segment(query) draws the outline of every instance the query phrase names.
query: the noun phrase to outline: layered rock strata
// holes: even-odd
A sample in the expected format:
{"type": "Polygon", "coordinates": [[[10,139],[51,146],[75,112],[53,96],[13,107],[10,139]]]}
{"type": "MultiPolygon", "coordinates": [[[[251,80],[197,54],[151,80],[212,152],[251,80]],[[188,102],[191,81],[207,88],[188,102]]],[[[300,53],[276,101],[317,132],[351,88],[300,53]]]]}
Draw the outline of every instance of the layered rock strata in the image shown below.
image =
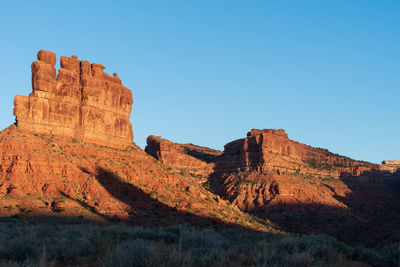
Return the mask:
{"type": "Polygon", "coordinates": [[[391,219],[400,209],[399,194],[399,177],[397,173],[383,169],[384,165],[375,164],[355,160],[332,153],[325,149],[315,148],[290,140],[284,130],[267,129],[263,130],[252,129],[246,137],[229,143],[225,145],[223,154],[216,163],[214,172],[209,179],[212,189],[241,210],[253,213],[264,219],[273,221],[288,229],[309,233],[323,232],[341,236],[345,239],[362,238],[363,234],[354,237],[355,229],[363,228],[367,232],[374,228],[376,223],[382,224],[382,229],[391,230],[399,221],[391,219]]]}
{"type": "Polygon", "coordinates": [[[384,160],[386,161],[382,161],[381,169],[386,170],[390,172],[393,172],[400,171],[400,161],[398,160],[384,160]]]}
{"type": "Polygon", "coordinates": [[[132,144],[133,135],[132,126],[129,119],[133,101],[131,91],[121,84],[121,80],[116,73],[112,76],[104,72],[105,67],[100,64],[77,60],[77,56],[67,57],[62,56],[60,60],[61,67],[56,73],[56,54],[45,50],[40,50],[37,56],[38,60],[32,63],[32,91],[29,96],[17,95],[14,100],[14,114],[18,131],[51,134],[74,138],[113,147],[125,147],[132,144]]]}
{"type": "Polygon", "coordinates": [[[388,165],[400,166],[400,160],[386,160],[381,162],[383,163],[381,164],[388,165]]]}
{"type": "Polygon", "coordinates": [[[210,226],[236,224],[231,214],[239,215],[252,228],[270,229],[268,225],[257,223],[249,216],[236,210],[213,194],[194,182],[191,176],[173,174],[134,144],[127,149],[121,150],[54,135],[38,134],[20,132],[14,124],[0,132],[0,221],[17,218],[9,223],[20,221],[48,222],[73,223],[94,222],[99,223],[122,222],[132,225],[167,225],[188,224],[210,226]],[[211,209],[216,215],[209,215],[211,209]]]}
{"type": "Polygon", "coordinates": [[[213,172],[214,164],[217,159],[222,155],[222,151],[212,149],[191,144],[181,144],[175,143],[157,136],[152,135],[147,138],[147,145],[145,149],[147,153],[166,165],[170,167],[190,170],[200,172],[209,173],[213,172]]]}
{"type": "Polygon", "coordinates": [[[356,161],[349,158],[332,153],[325,149],[316,148],[294,141],[290,140],[284,130],[268,129],[262,130],[254,129],[247,133],[247,137],[233,141],[225,145],[223,155],[218,162],[216,172],[231,172],[255,170],[266,173],[282,173],[286,172],[307,173],[317,173],[321,175],[328,175],[336,177],[343,176],[359,176],[363,174],[373,175],[379,169],[379,165],[360,161],[356,161]]]}

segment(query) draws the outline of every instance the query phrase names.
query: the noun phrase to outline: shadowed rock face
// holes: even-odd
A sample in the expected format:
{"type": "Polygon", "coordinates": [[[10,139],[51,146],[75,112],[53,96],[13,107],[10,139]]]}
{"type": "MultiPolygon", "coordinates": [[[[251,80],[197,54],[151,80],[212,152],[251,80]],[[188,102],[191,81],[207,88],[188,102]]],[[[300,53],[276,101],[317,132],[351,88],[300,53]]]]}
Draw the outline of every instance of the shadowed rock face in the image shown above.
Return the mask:
{"type": "Polygon", "coordinates": [[[17,95],[14,100],[14,113],[18,130],[25,132],[52,134],[74,138],[113,147],[125,147],[131,144],[133,139],[132,126],[129,120],[133,101],[131,91],[121,84],[121,80],[115,73],[113,77],[103,72],[105,68],[100,64],[91,64],[87,61],[78,61],[77,56],[67,57],[61,57],[60,62],[61,67],[57,74],[55,69],[56,59],[56,54],[48,51],[40,50],[37,56],[38,60],[32,63],[32,91],[29,96],[23,96],[17,95]]]}
{"type": "Polygon", "coordinates": [[[174,143],[166,139],[162,139],[161,137],[151,135],[147,139],[147,145],[145,149],[147,153],[161,162],[171,167],[178,168],[186,168],[196,172],[209,173],[213,171],[215,161],[217,160],[222,153],[222,151],[212,149],[191,144],[184,144],[174,143]]]}

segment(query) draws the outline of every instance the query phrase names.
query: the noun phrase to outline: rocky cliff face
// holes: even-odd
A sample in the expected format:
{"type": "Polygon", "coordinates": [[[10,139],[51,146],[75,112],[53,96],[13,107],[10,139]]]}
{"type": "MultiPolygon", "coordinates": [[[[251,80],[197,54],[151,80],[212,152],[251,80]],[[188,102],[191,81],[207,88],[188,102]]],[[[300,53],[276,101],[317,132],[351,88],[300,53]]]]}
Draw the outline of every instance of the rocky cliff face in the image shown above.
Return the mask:
{"type": "Polygon", "coordinates": [[[289,139],[284,130],[267,129],[263,130],[253,129],[248,133],[246,138],[236,140],[225,145],[224,149],[224,153],[217,165],[216,172],[230,172],[256,170],[265,173],[317,173],[321,175],[329,175],[335,177],[346,175],[357,176],[364,174],[372,175],[379,167],[378,165],[360,161],[356,161],[349,158],[332,153],[325,149],[311,147],[289,139]]]}
{"type": "Polygon", "coordinates": [[[145,149],[147,153],[166,165],[173,168],[183,169],[209,175],[213,170],[215,161],[222,155],[222,151],[212,149],[191,144],[181,144],[175,143],[157,136],[150,135],[147,139],[147,145],[145,149]]]}
{"type": "MultiPolygon", "coordinates": [[[[284,130],[268,129],[264,130],[252,129],[246,137],[229,143],[225,145],[223,154],[216,163],[214,172],[209,179],[213,189],[240,209],[255,214],[264,219],[271,220],[289,229],[304,232],[328,232],[334,235],[343,234],[343,238],[353,238],[355,228],[373,229],[375,223],[382,225],[382,231],[393,229],[396,222],[389,218],[399,212],[400,204],[395,185],[399,183],[397,174],[381,165],[355,160],[332,153],[325,149],[311,147],[289,139],[284,130]]],[[[358,239],[366,234],[359,232],[358,239]]]]}
{"type": "Polygon", "coordinates": [[[25,132],[30,132],[57,135],[79,139],[114,147],[125,147],[132,143],[133,136],[131,124],[129,120],[133,101],[131,91],[122,85],[116,73],[112,76],[103,72],[105,68],[100,64],[90,63],[86,61],[78,61],[77,56],[67,57],[61,57],[60,63],[61,67],[57,74],[55,66],[56,62],[56,54],[48,51],[40,50],[37,56],[38,60],[32,63],[32,93],[28,96],[17,95],[14,100],[14,113],[18,130],[25,132]]]}
{"type": "Polygon", "coordinates": [[[400,161],[398,160],[384,160],[386,161],[382,161],[381,169],[386,170],[391,172],[395,172],[399,170],[400,172],[400,161]]]}
{"type": "Polygon", "coordinates": [[[242,213],[201,186],[194,177],[187,175],[176,175],[151,157],[133,143],[124,150],[94,144],[79,140],[54,135],[20,132],[14,124],[0,132],[0,195],[0,220],[11,216],[25,220],[45,222],[49,219],[54,221],[79,223],[89,221],[105,223],[122,221],[132,225],[157,225],[186,224],[223,226],[227,224],[235,225],[235,215],[242,218],[242,226],[258,229],[269,229],[270,225],[257,223],[249,215],[242,213]]]}
{"type": "MultiPolygon", "coordinates": [[[[318,202],[322,199],[330,205],[338,204],[335,198],[323,198],[320,194],[330,194],[331,189],[322,184],[324,180],[339,182],[343,178],[356,176],[363,180],[372,180],[377,179],[379,172],[379,165],[357,161],[332,153],[325,149],[311,147],[289,139],[284,130],[267,129],[263,130],[253,129],[248,133],[246,138],[239,139],[225,145],[223,154],[216,163],[213,174],[215,187],[221,194],[237,204],[243,210],[252,211],[272,203],[278,199],[284,199],[296,202],[302,202],[306,196],[313,198],[318,202]],[[302,185],[304,180],[314,180],[314,184],[319,186],[302,185]]],[[[337,188],[336,193],[346,187],[337,188]]]]}

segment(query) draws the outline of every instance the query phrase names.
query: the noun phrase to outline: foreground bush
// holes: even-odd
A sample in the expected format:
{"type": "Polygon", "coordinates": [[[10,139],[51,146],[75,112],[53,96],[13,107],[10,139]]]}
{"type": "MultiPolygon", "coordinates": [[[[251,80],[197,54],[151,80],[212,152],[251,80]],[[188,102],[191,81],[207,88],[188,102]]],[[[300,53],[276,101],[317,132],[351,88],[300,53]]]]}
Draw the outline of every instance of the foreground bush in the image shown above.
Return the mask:
{"type": "Polygon", "coordinates": [[[102,226],[88,224],[74,225],[34,225],[15,223],[0,223],[0,266],[7,266],[125,266],[303,266],[351,266],[365,264],[375,266],[398,266],[400,254],[400,244],[395,244],[384,247],[379,251],[362,247],[351,247],[329,236],[323,235],[281,235],[269,233],[246,233],[231,229],[217,231],[209,229],[200,229],[184,226],[154,227],[150,228],[138,227],[132,227],[124,225],[102,226]]]}

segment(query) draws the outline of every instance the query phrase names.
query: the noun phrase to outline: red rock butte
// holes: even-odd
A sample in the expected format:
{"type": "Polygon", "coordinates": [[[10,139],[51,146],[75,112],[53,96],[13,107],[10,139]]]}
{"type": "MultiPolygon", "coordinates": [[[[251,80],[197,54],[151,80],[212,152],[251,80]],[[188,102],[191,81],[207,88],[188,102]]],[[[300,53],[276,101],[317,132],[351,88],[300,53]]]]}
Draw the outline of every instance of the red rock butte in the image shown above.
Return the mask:
{"type": "Polygon", "coordinates": [[[133,143],[133,137],[132,126],[130,122],[130,114],[133,102],[132,92],[121,84],[121,80],[116,73],[112,76],[104,72],[105,66],[78,60],[76,56],[60,58],[60,67],[57,74],[55,66],[56,62],[56,53],[40,50],[37,56],[38,60],[32,63],[32,91],[29,96],[17,95],[14,100],[14,113],[18,130],[22,132],[28,132],[50,134],[74,138],[113,147],[123,148],[133,143]]]}
{"type": "Polygon", "coordinates": [[[221,172],[255,170],[262,172],[272,172],[285,170],[285,172],[308,172],[315,167],[319,167],[316,171],[321,174],[337,177],[344,175],[348,175],[359,176],[365,173],[373,174],[380,167],[375,164],[353,160],[347,157],[338,155],[330,152],[326,149],[312,147],[289,139],[287,133],[282,129],[267,129],[261,130],[257,129],[253,129],[247,133],[247,137],[230,142],[224,146],[224,153],[218,163],[216,171],[221,172]]]}

